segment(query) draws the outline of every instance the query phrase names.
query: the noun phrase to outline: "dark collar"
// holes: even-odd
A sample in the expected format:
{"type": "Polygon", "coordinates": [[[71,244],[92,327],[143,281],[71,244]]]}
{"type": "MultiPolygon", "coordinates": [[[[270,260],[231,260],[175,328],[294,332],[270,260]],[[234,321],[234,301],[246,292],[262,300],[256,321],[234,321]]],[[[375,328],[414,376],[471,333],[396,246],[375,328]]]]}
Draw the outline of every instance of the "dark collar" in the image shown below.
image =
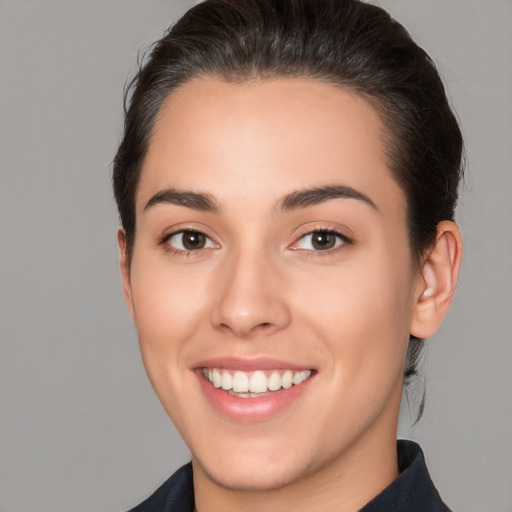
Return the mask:
{"type": "Polygon", "coordinates": [[[360,510],[362,512],[450,512],[449,508],[443,503],[429,475],[425,462],[423,453],[419,445],[411,441],[399,440],[397,444],[398,461],[400,474],[396,480],[360,510]]]}
{"type": "MultiPolygon", "coordinates": [[[[389,486],[359,511],[361,512],[451,512],[442,501],[429,475],[421,448],[415,442],[399,440],[397,444],[398,459],[400,474],[398,478],[389,486]]],[[[194,508],[194,498],[192,468],[192,464],[188,463],[171,476],[155,493],[142,503],[129,512],[192,512],[194,508]]]]}
{"type": "Polygon", "coordinates": [[[192,463],[190,462],[176,471],[171,477],[148,498],[136,507],[128,512],[193,512],[195,503],[194,499],[192,463]]]}

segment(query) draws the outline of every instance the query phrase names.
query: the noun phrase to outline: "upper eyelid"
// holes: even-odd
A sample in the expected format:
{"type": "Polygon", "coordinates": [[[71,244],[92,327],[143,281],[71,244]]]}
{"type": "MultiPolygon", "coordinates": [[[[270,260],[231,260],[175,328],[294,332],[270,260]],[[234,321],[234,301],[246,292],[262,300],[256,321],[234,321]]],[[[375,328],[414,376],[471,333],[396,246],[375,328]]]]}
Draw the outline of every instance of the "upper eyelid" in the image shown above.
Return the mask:
{"type": "Polygon", "coordinates": [[[167,240],[179,234],[186,233],[198,233],[203,235],[207,238],[213,241],[214,241],[212,237],[210,235],[203,231],[198,229],[182,228],[174,231],[172,231],[167,234],[163,236],[163,239],[167,240]]]}
{"type": "Polygon", "coordinates": [[[352,244],[354,240],[352,236],[347,234],[343,231],[339,229],[325,226],[326,227],[314,227],[306,229],[297,235],[294,243],[305,236],[320,232],[326,232],[331,233],[341,238],[345,241],[352,244]]]}
{"type": "Polygon", "coordinates": [[[200,233],[212,240],[214,240],[214,238],[209,232],[207,228],[202,226],[198,227],[185,224],[170,228],[167,232],[167,229],[161,237],[160,235],[160,240],[164,241],[177,234],[185,232],[195,232],[200,233]]]}
{"type": "MultiPolygon", "coordinates": [[[[353,244],[354,240],[352,236],[345,233],[341,230],[330,226],[314,226],[305,228],[297,234],[295,236],[292,242],[287,246],[290,247],[298,243],[298,241],[306,236],[321,232],[329,232],[341,238],[345,244],[353,244]]],[[[160,243],[164,244],[168,242],[170,238],[178,234],[186,232],[196,232],[202,234],[218,246],[222,245],[214,237],[209,234],[205,228],[201,228],[185,225],[173,229],[160,237],[160,243]]]]}
{"type": "Polygon", "coordinates": [[[343,237],[347,236],[344,233],[336,229],[332,228],[325,228],[321,227],[319,228],[315,228],[309,229],[305,231],[300,235],[298,236],[304,236],[310,234],[322,232],[326,232],[335,234],[343,237]]]}

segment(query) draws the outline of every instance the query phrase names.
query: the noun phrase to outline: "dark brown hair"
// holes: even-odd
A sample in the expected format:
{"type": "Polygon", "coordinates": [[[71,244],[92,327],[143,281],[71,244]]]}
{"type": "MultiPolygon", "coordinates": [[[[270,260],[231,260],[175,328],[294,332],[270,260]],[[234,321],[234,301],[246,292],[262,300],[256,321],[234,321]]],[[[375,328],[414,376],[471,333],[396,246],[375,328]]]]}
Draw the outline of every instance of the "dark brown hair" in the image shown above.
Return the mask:
{"type": "MultiPolygon", "coordinates": [[[[430,57],[412,40],[407,31],[381,8],[356,0],[206,0],[190,9],[154,46],[125,92],[125,132],[114,161],[112,182],[130,257],[135,237],[135,198],[140,174],[156,117],[163,102],[173,90],[194,77],[213,76],[228,81],[298,77],[322,80],[357,92],[373,105],[379,113],[385,127],[384,138],[389,167],[406,195],[408,204],[408,228],[412,252],[417,257],[435,241],[437,225],[441,220],[453,220],[462,168],[463,142],[458,124],[450,108],[441,79],[430,57]]],[[[421,345],[412,338],[405,381],[415,374],[421,345]]]]}

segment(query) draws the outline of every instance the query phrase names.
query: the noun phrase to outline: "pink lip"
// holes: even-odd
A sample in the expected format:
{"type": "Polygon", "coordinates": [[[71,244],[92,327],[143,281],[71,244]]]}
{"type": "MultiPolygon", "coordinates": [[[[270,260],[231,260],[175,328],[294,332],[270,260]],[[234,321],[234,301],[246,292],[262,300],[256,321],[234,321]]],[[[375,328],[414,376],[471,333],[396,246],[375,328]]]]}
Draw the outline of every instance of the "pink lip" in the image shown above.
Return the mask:
{"type": "Polygon", "coordinates": [[[203,396],[214,409],[223,416],[237,422],[260,422],[268,420],[278,415],[297,402],[310,385],[315,375],[298,385],[295,385],[288,389],[282,389],[256,398],[243,398],[231,395],[220,388],[216,388],[203,376],[202,368],[221,368],[246,371],[281,369],[289,369],[298,371],[311,368],[274,359],[263,358],[253,359],[223,358],[221,359],[210,359],[199,363],[195,370],[203,396]]]}
{"type": "Polygon", "coordinates": [[[201,361],[194,365],[197,368],[219,368],[244,371],[268,370],[287,369],[294,371],[299,371],[313,369],[309,366],[300,365],[278,359],[265,357],[249,358],[223,357],[221,358],[213,358],[201,361]]]}

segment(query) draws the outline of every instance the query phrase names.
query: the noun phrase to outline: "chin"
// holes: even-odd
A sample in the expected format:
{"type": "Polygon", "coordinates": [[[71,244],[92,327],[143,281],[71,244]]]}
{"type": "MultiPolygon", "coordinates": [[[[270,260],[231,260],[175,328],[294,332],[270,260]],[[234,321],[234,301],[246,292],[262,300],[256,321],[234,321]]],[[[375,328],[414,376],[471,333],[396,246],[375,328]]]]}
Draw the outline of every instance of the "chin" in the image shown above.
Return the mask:
{"type": "Polygon", "coordinates": [[[242,431],[233,428],[227,436],[218,431],[215,435],[204,435],[200,438],[195,437],[189,445],[192,455],[194,471],[199,470],[211,481],[223,488],[242,491],[268,491],[285,487],[305,474],[312,461],[313,455],[307,448],[305,443],[289,432],[286,436],[281,435],[273,436],[266,427],[263,432],[257,432],[251,428],[242,431]]]}
{"type": "Polygon", "coordinates": [[[300,478],[307,470],[297,469],[296,461],[272,461],[268,462],[260,460],[250,462],[246,459],[237,461],[230,460],[220,465],[214,465],[210,467],[197,458],[193,458],[194,469],[199,466],[209,479],[217,485],[223,488],[236,491],[252,492],[263,491],[271,491],[280,489],[292,483],[300,478]]]}

